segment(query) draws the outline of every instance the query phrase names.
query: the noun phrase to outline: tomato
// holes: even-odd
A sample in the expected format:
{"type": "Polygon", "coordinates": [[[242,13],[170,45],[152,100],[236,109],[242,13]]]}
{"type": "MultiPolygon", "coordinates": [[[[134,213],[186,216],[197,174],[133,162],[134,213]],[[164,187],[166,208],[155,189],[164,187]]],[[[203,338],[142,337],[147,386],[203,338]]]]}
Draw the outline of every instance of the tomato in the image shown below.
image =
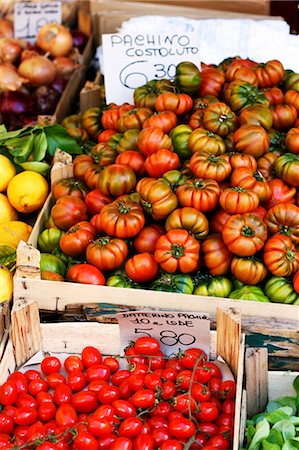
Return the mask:
{"type": "Polygon", "coordinates": [[[219,70],[212,67],[208,68],[201,72],[202,79],[199,88],[198,92],[200,97],[203,97],[207,95],[213,95],[217,97],[220,95],[222,88],[224,84],[225,80],[224,74],[219,70]]]}
{"type": "Polygon", "coordinates": [[[87,169],[91,167],[94,163],[94,158],[88,155],[84,154],[75,157],[73,164],[74,177],[82,181],[84,180],[85,173],[87,169]]]}
{"type": "Polygon", "coordinates": [[[172,141],[170,137],[166,134],[159,128],[153,127],[149,127],[141,130],[138,136],[138,148],[145,156],[149,156],[157,151],[162,148],[165,149],[171,149],[172,145],[172,141]]]}
{"type": "Polygon", "coordinates": [[[193,397],[196,402],[201,402],[208,401],[211,395],[211,393],[209,387],[204,385],[205,384],[197,383],[192,384],[191,393],[192,399],[193,397]]]}
{"type": "Polygon", "coordinates": [[[243,125],[247,124],[260,126],[264,128],[268,131],[271,129],[273,122],[273,117],[271,112],[269,108],[260,104],[256,104],[243,109],[239,116],[239,125],[243,125]]]}
{"type": "Polygon", "coordinates": [[[98,165],[103,167],[110,164],[113,164],[117,155],[116,150],[113,148],[107,143],[98,143],[98,144],[93,147],[92,146],[91,153],[93,157],[94,157],[95,161],[98,165]]]}
{"type": "Polygon", "coordinates": [[[185,207],[183,208],[174,210],[167,218],[165,224],[166,230],[169,231],[173,229],[184,229],[188,231],[190,235],[198,239],[202,238],[208,234],[208,221],[204,214],[194,208],[190,207],[185,207]]]}
{"type": "Polygon", "coordinates": [[[42,231],[37,240],[38,246],[41,252],[46,253],[51,253],[55,247],[59,244],[60,239],[64,233],[63,231],[56,228],[50,228],[42,231]]]}
{"type": "Polygon", "coordinates": [[[98,439],[99,450],[106,450],[110,449],[112,444],[116,441],[117,437],[117,435],[112,433],[106,438],[102,438],[98,439]]]}
{"type": "Polygon", "coordinates": [[[87,264],[76,264],[71,267],[66,273],[66,277],[69,281],[87,284],[101,285],[105,285],[105,278],[101,271],[91,264],[87,264]]]}
{"type": "Polygon", "coordinates": [[[52,189],[53,196],[55,200],[65,195],[68,195],[77,197],[84,200],[85,197],[88,192],[88,189],[84,182],[80,180],[76,180],[75,178],[65,178],[60,180],[53,184],[52,189]]]}
{"type": "Polygon", "coordinates": [[[273,128],[280,131],[286,131],[292,127],[296,125],[295,124],[297,117],[297,112],[296,108],[292,105],[284,104],[277,104],[279,105],[274,105],[271,109],[272,114],[273,118],[273,128]]]}
{"type": "Polygon", "coordinates": [[[51,214],[56,225],[60,228],[64,230],[68,230],[72,226],[81,221],[87,220],[87,209],[85,204],[80,198],[69,196],[71,195],[65,195],[57,200],[55,205],[51,208],[51,214]]]}
{"type": "Polygon", "coordinates": [[[271,189],[271,195],[267,202],[265,204],[266,209],[268,209],[268,210],[273,206],[279,203],[295,203],[296,188],[294,187],[290,187],[286,184],[280,179],[278,178],[273,178],[269,183],[269,185],[271,189]]]}
{"type": "Polygon", "coordinates": [[[222,397],[226,399],[227,400],[234,398],[236,393],[236,385],[235,381],[231,380],[227,380],[222,382],[222,397]]]}
{"type": "Polygon", "coordinates": [[[251,84],[241,80],[235,80],[228,84],[226,91],[224,93],[224,98],[231,108],[231,109],[237,113],[239,113],[246,108],[251,106],[255,104],[261,104],[269,107],[270,102],[263,92],[258,90],[256,87],[251,84]]]}
{"type": "Polygon", "coordinates": [[[181,92],[185,93],[191,96],[196,95],[201,82],[201,74],[199,69],[196,65],[191,62],[184,61],[176,65],[175,79],[175,83],[181,92]]]}
{"type": "Polygon", "coordinates": [[[66,268],[65,264],[61,259],[54,255],[47,253],[41,253],[40,262],[40,268],[41,272],[54,272],[64,276],[66,268]]]}
{"type": "Polygon", "coordinates": [[[297,111],[297,114],[299,114],[299,92],[294,89],[290,89],[286,91],[285,96],[285,103],[289,105],[291,105],[295,107],[297,111]]]}
{"type": "Polygon", "coordinates": [[[162,273],[159,277],[151,283],[150,287],[152,290],[172,292],[188,294],[192,294],[194,289],[194,285],[191,277],[187,275],[180,274],[176,274],[172,275],[167,273],[162,273]]]}
{"type": "Polygon", "coordinates": [[[156,248],[154,255],[156,262],[160,264],[161,268],[167,272],[172,273],[176,272],[178,269],[183,273],[188,273],[194,271],[198,266],[200,245],[198,241],[189,234],[187,230],[174,229],[169,231],[157,241],[156,248]]]}
{"type": "Polygon", "coordinates": [[[73,392],[78,392],[82,390],[85,386],[87,381],[87,379],[84,373],[79,371],[73,370],[75,371],[70,372],[69,376],[68,377],[68,384],[71,388],[73,392]]]}
{"type": "Polygon", "coordinates": [[[150,178],[144,178],[139,181],[136,187],[136,191],[140,194],[141,200],[141,204],[145,211],[149,214],[156,220],[162,220],[166,218],[177,206],[178,202],[177,196],[173,193],[170,187],[161,180],[157,180],[150,178]]]}
{"type": "Polygon", "coordinates": [[[129,111],[122,114],[119,119],[117,123],[117,127],[119,132],[124,132],[130,129],[136,129],[141,130],[143,126],[146,122],[153,114],[152,108],[144,107],[134,108],[129,111]]]}
{"type": "Polygon", "coordinates": [[[129,130],[125,131],[125,133],[117,135],[115,136],[119,136],[115,143],[108,142],[112,147],[116,146],[117,153],[120,154],[129,150],[138,150],[138,140],[139,130],[133,129],[134,130],[129,130]]]}
{"type": "Polygon", "coordinates": [[[94,364],[86,369],[86,377],[88,382],[94,381],[97,380],[101,380],[108,381],[110,378],[111,372],[108,366],[106,366],[103,364],[94,364]]]}
{"type": "Polygon", "coordinates": [[[217,448],[225,450],[230,448],[230,441],[224,437],[220,435],[216,435],[218,436],[213,436],[212,438],[208,440],[207,445],[207,446],[211,446],[211,448],[217,448]]]}
{"type": "Polygon", "coordinates": [[[54,403],[48,402],[47,403],[43,403],[39,406],[38,411],[38,416],[42,421],[47,422],[55,418],[56,412],[56,405],[55,407],[54,403]]]}
{"type": "Polygon", "coordinates": [[[203,151],[194,153],[190,160],[190,168],[195,176],[199,178],[206,178],[215,180],[219,183],[228,178],[231,172],[231,167],[228,155],[215,156],[203,151]]]}
{"type": "Polygon", "coordinates": [[[171,111],[178,115],[185,114],[190,111],[193,105],[192,98],[188,94],[182,93],[166,92],[168,93],[163,93],[159,94],[155,102],[155,107],[156,111],[171,111]]]}
{"type": "Polygon", "coordinates": [[[86,348],[85,346],[81,353],[82,361],[85,367],[88,368],[94,365],[103,363],[102,362],[102,356],[100,352],[97,348],[91,346],[87,346],[86,348]]]}
{"type": "Polygon", "coordinates": [[[84,180],[87,185],[89,189],[94,189],[98,187],[99,177],[104,167],[98,164],[92,164],[91,166],[86,169],[84,176],[84,180]]]}
{"type": "Polygon", "coordinates": [[[103,418],[101,419],[97,418],[91,415],[88,419],[88,424],[87,428],[88,432],[92,434],[94,436],[101,439],[106,438],[111,434],[112,434],[114,429],[112,424],[108,420],[103,418]]]}
{"type": "Polygon", "coordinates": [[[237,151],[242,152],[246,154],[250,154],[257,158],[261,157],[264,153],[268,152],[270,144],[270,140],[268,135],[266,131],[263,127],[255,125],[247,125],[241,125],[238,129],[234,134],[234,141],[235,147],[237,151]]]}
{"type": "Polygon", "coordinates": [[[175,127],[170,131],[169,135],[172,140],[172,143],[174,150],[178,155],[180,159],[180,160],[184,160],[188,159],[191,155],[192,154],[189,148],[188,143],[189,137],[192,131],[192,127],[184,124],[180,124],[175,127]]]}
{"type": "Polygon", "coordinates": [[[213,216],[211,222],[210,221],[211,231],[213,231],[215,233],[221,233],[222,231],[223,226],[227,220],[231,215],[232,214],[228,214],[224,209],[220,208],[219,208],[213,216]]]}
{"type": "Polygon", "coordinates": [[[97,137],[100,131],[101,125],[101,109],[97,107],[87,109],[82,115],[81,118],[81,125],[84,130],[95,140],[97,140],[97,137]]]}
{"type": "Polygon", "coordinates": [[[147,282],[153,280],[158,275],[159,271],[159,267],[153,256],[149,253],[145,252],[144,253],[140,253],[133,256],[132,258],[128,259],[125,265],[125,268],[127,276],[136,282],[147,282]]]}
{"type": "Polygon", "coordinates": [[[5,381],[0,388],[0,404],[3,405],[13,405],[15,402],[17,398],[18,394],[18,389],[16,383],[13,381],[5,381]]]}
{"type": "Polygon", "coordinates": [[[25,375],[19,371],[16,371],[9,375],[8,380],[6,381],[11,381],[15,383],[18,393],[27,393],[28,391],[28,383],[27,379],[25,375]]]}
{"type": "Polygon", "coordinates": [[[208,130],[222,137],[227,136],[231,132],[236,130],[237,122],[237,117],[227,104],[220,102],[210,104],[204,111],[203,120],[203,127],[208,130]]]}
{"type": "Polygon", "coordinates": [[[206,179],[194,178],[191,180],[187,180],[185,184],[181,186],[179,186],[176,192],[179,202],[183,206],[189,206],[194,208],[202,212],[206,212],[211,210],[215,208],[218,203],[218,199],[220,195],[220,188],[217,182],[211,179],[206,179]]]}
{"type": "Polygon", "coordinates": [[[83,256],[89,243],[97,236],[97,232],[94,226],[90,222],[82,221],[77,223],[73,226],[61,237],[59,245],[62,251],[67,255],[74,257],[83,256]]]}
{"type": "Polygon", "coordinates": [[[231,216],[224,225],[222,232],[223,241],[231,252],[239,256],[252,256],[257,252],[262,249],[267,238],[267,227],[258,216],[252,213],[245,213],[231,216]]]}
{"type": "Polygon", "coordinates": [[[75,409],[77,413],[89,413],[94,412],[98,405],[98,400],[97,395],[95,392],[91,391],[81,391],[73,395],[72,400],[72,405],[75,409]]]}
{"type": "Polygon", "coordinates": [[[284,235],[278,234],[269,238],[266,243],[264,249],[264,260],[267,267],[272,274],[278,276],[289,276],[298,271],[299,265],[299,253],[297,250],[290,237],[284,235]]]}
{"type": "Polygon", "coordinates": [[[87,431],[79,431],[78,433],[73,440],[72,446],[74,450],[98,450],[98,443],[96,439],[92,434],[87,431]]]}
{"type": "Polygon", "coordinates": [[[257,162],[255,158],[255,157],[250,154],[242,153],[233,153],[229,155],[229,161],[233,170],[237,169],[238,168],[245,167],[254,170],[256,170],[257,166],[257,162]]]}
{"type": "Polygon", "coordinates": [[[119,106],[115,105],[111,105],[106,111],[104,111],[102,116],[101,121],[102,124],[105,129],[111,129],[116,131],[120,131],[118,129],[118,122],[121,116],[125,113],[133,109],[135,107],[132,105],[127,104],[129,103],[124,103],[123,105],[119,106]]]}
{"type": "Polygon", "coordinates": [[[68,404],[63,404],[58,407],[58,408],[56,412],[55,419],[56,424],[60,427],[67,428],[65,427],[70,427],[76,424],[78,420],[78,417],[75,409],[72,405],[68,404]]]}
{"type": "Polygon", "coordinates": [[[11,434],[13,434],[12,433],[14,429],[14,423],[13,418],[3,413],[0,413],[0,433],[11,434]]]}
{"type": "Polygon", "coordinates": [[[204,151],[208,149],[209,153],[215,156],[225,153],[226,147],[224,142],[222,138],[217,134],[203,128],[195,128],[190,135],[188,141],[188,146],[192,153],[204,151]]]}
{"type": "Polygon", "coordinates": [[[231,185],[234,187],[239,186],[242,188],[251,190],[257,194],[260,202],[266,202],[270,198],[271,194],[271,189],[269,184],[258,170],[253,170],[246,168],[242,168],[233,171],[231,178],[231,185]]]}
{"type": "Polygon", "coordinates": [[[112,270],[120,267],[126,258],[128,253],[128,249],[127,245],[125,241],[121,239],[115,238],[110,239],[107,235],[106,237],[99,238],[91,243],[87,248],[86,253],[86,258],[89,263],[92,264],[101,270],[112,270]]]}
{"type": "Polygon", "coordinates": [[[141,153],[135,150],[128,150],[120,154],[116,157],[115,163],[124,165],[128,166],[133,170],[136,175],[140,177],[145,176],[146,172],[144,168],[145,156],[141,153]]]}
{"type": "Polygon", "coordinates": [[[158,224],[152,224],[140,230],[133,242],[134,247],[136,252],[140,253],[147,252],[153,254],[155,250],[156,243],[160,236],[162,236],[165,232],[164,228],[158,224]]]}
{"type": "Polygon", "coordinates": [[[256,285],[261,283],[265,278],[268,272],[266,266],[258,259],[254,257],[240,257],[236,256],[232,259],[231,266],[231,270],[233,275],[240,281],[246,284],[252,285],[256,285]]]}
{"type": "Polygon", "coordinates": [[[134,346],[134,351],[135,349],[136,354],[142,355],[151,356],[159,354],[160,350],[160,344],[158,340],[154,338],[150,337],[147,337],[143,336],[145,337],[140,337],[136,339],[134,346]]]}
{"type": "Polygon", "coordinates": [[[270,234],[277,234],[275,233],[285,234],[290,237],[295,244],[299,243],[299,226],[298,221],[299,207],[290,203],[279,203],[271,207],[268,211],[264,219],[270,234]]]}
{"type": "Polygon", "coordinates": [[[246,189],[240,186],[236,186],[231,188],[227,188],[221,193],[219,198],[219,202],[221,206],[228,214],[232,214],[245,213],[253,211],[258,207],[259,202],[259,198],[257,193],[250,189],[246,189]]]}
{"type": "Polygon", "coordinates": [[[101,209],[100,217],[103,230],[110,236],[115,236],[118,238],[129,238],[137,235],[143,227],[145,223],[145,219],[141,205],[135,202],[128,200],[117,200],[105,206],[101,209]]]}
{"type": "Polygon", "coordinates": [[[131,403],[137,408],[149,408],[154,406],[155,401],[156,397],[154,392],[152,390],[146,389],[141,389],[136,392],[135,392],[131,398],[131,403]]]}
{"type": "Polygon", "coordinates": [[[177,124],[178,120],[176,114],[172,111],[163,111],[152,114],[148,119],[146,119],[142,126],[142,128],[146,128],[150,127],[159,128],[165,133],[169,133],[177,124]]]}
{"type": "Polygon", "coordinates": [[[270,301],[268,297],[263,293],[262,289],[256,286],[246,285],[243,286],[233,291],[229,296],[231,298],[235,299],[250,300],[264,302],[268,302],[270,301]]]}
{"type": "Polygon", "coordinates": [[[180,166],[180,161],[178,155],[174,152],[163,148],[148,156],[145,161],[144,166],[148,174],[152,177],[157,178],[163,175],[167,171],[176,169],[180,166]]]}
{"type": "Polygon", "coordinates": [[[38,415],[37,411],[35,408],[31,408],[23,406],[16,409],[13,419],[16,425],[30,425],[36,422],[38,415]]]}
{"type": "Polygon", "coordinates": [[[100,189],[104,194],[116,196],[124,194],[129,193],[133,190],[136,184],[136,176],[133,170],[129,166],[125,166],[121,164],[112,164],[105,167],[99,176],[98,184],[100,189]]]}
{"type": "Polygon", "coordinates": [[[217,408],[213,403],[209,402],[201,402],[200,404],[199,411],[198,415],[199,419],[205,422],[212,422],[218,418],[219,412],[217,408]]]}
{"type": "Polygon", "coordinates": [[[298,272],[294,274],[293,281],[293,285],[294,289],[298,295],[299,293],[299,272],[298,272]]]}
{"type": "Polygon", "coordinates": [[[204,263],[207,268],[212,275],[223,275],[227,273],[230,267],[230,263],[233,256],[224,243],[221,234],[210,234],[202,243],[202,247],[201,247],[204,257],[204,263]]]}
{"type": "Polygon", "coordinates": [[[280,178],[286,183],[290,185],[295,187],[299,187],[298,171],[299,165],[299,155],[291,153],[287,153],[278,157],[274,164],[274,170],[276,175],[280,178]]]}
{"type": "Polygon", "coordinates": [[[94,215],[100,212],[103,207],[113,201],[112,197],[102,193],[100,189],[96,188],[98,189],[94,189],[88,193],[85,199],[85,203],[90,214],[94,215]]]}
{"type": "Polygon", "coordinates": [[[50,375],[50,374],[59,372],[61,368],[61,363],[59,359],[57,357],[53,356],[50,356],[46,357],[42,360],[41,367],[42,372],[46,375],[50,375]]]}
{"type": "Polygon", "coordinates": [[[195,282],[195,287],[194,294],[197,295],[207,296],[222,297],[228,297],[233,288],[231,281],[229,279],[222,276],[206,276],[198,282],[195,282]]]}
{"type": "Polygon", "coordinates": [[[169,422],[169,430],[172,436],[177,439],[181,440],[183,439],[187,439],[194,435],[196,430],[195,426],[192,421],[186,418],[182,417],[181,419],[174,419],[169,422]]]}
{"type": "MultiPolygon", "coordinates": [[[[271,302],[279,303],[294,304],[298,304],[298,295],[297,291],[295,291],[291,282],[288,278],[273,276],[267,282],[264,289],[266,295],[267,295],[271,302]]],[[[294,277],[295,278],[298,272],[297,272],[294,277]]]]}

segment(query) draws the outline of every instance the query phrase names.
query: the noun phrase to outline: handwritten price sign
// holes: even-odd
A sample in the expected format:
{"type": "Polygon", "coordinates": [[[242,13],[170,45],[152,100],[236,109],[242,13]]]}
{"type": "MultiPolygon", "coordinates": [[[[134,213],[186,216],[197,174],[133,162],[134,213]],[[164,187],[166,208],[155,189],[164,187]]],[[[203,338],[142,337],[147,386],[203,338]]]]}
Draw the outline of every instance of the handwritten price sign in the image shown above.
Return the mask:
{"type": "Polygon", "coordinates": [[[168,355],[190,347],[199,347],[209,355],[210,351],[210,317],[208,313],[160,311],[156,312],[140,311],[131,311],[133,312],[118,313],[117,316],[120,328],[120,333],[121,347],[124,348],[132,341],[136,340],[139,336],[152,336],[160,341],[162,351],[168,355]]]}
{"type": "Polygon", "coordinates": [[[61,1],[45,2],[39,2],[24,1],[22,2],[15,3],[14,8],[14,32],[15,38],[22,39],[34,39],[38,33],[39,29],[44,25],[53,22],[61,24],[61,1]]]}
{"type": "Polygon", "coordinates": [[[200,67],[199,46],[199,40],[196,33],[189,32],[182,34],[155,34],[151,35],[147,34],[105,34],[102,36],[103,50],[103,59],[105,88],[107,103],[113,102],[120,104],[124,102],[133,103],[133,93],[134,89],[145,84],[152,79],[173,79],[175,75],[176,66],[179,62],[186,61],[190,61],[200,67]]]}

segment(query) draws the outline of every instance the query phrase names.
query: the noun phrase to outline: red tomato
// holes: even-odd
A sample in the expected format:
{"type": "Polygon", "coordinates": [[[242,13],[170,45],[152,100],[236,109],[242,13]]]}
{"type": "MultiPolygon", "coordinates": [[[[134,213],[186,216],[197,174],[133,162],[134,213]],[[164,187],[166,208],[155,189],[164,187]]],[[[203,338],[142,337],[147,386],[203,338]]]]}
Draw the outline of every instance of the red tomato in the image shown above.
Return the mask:
{"type": "Polygon", "coordinates": [[[159,341],[154,338],[150,337],[144,337],[139,337],[135,342],[134,348],[136,353],[136,354],[145,355],[157,355],[160,350],[160,345],[159,341]]]}
{"type": "Polygon", "coordinates": [[[129,438],[133,438],[140,434],[142,430],[143,426],[141,419],[137,417],[128,417],[123,420],[120,425],[118,429],[118,431],[119,435],[125,437],[129,438]]]}
{"type": "Polygon", "coordinates": [[[101,285],[105,285],[106,282],[103,273],[96,267],[90,264],[82,263],[84,264],[75,264],[67,271],[66,278],[71,281],[86,284],[101,285]]]}
{"type": "Polygon", "coordinates": [[[79,357],[75,355],[70,355],[72,356],[67,357],[64,362],[64,367],[67,373],[69,373],[73,371],[73,370],[82,371],[84,370],[84,365],[82,361],[79,357]]]}
{"type": "Polygon", "coordinates": [[[142,434],[138,436],[137,436],[134,443],[134,450],[153,450],[154,448],[154,442],[153,437],[148,434],[142,434]]]}
{"type": "Polygon", "coordinates": [[[206,353],[202,350],[197,348],[188,348],[190,349],[185,350],[180,360],[184,368],[190,369],[194,369],[193,368],[196,363],[198,368],[199,367],[203,365],[203,364],[207,362],[207,357],[206,353]]]}
{"type": "Polygon", "coordinates": [[[34,408],[25,407],[21,407],[16,409],[13,419],[16,425],[30,425],[37,421],[38,415],[37,410],[34,408]]]}
{"type": "Polygon", "coordinates": [[[45,441],[41,444],[36,446],[36,449],[39,450],[56,450],[56,445],[53,443],[49,441],[45,441]]]}
{"type": "Polygon", "coordinates": [[[219,430],[217,425],[215,423],[211,422],[204,422],[198,424],[198,430],[203,433],[209,438],[218,434],[219,430]]]}
{"type": "Polygon", "coordinates": [[[69,404],[71,403],[72,395],[72,390],[70,386],[66,385],[59,385],[55,388],[53,397],[55,404],[59,406],[63,404],[69,404]]]}
{"type": "Polygon", "coordinates": [[[169,422],[169,430],[172,436],[175,438],[180,440],[189,438],[195,434],[196,428],[192,421],[188,419],[183,417],[183,418],[174,419],[169,422]]]}
{"type": "Polygon", "coordinates": [[[25,375],[22,373],[18,371],[17,371],[15,372],[14,372],[9,376],[7,381],[11,381],[15,383],[18,393],[27,393],[28,391],[28,381],[25,375]]]}
{"type": "Polygon", "coordinates": [[[119,386],[122,382],[126,380],[130,377],[131,373],[129,370],[123,369],[125,370],[120,370],[114,374],[112,375],[111,380],[112,384],[119,386]]]}
{"type": "Polygon", "coordinates": [[[16,401],[18,394],[17,385],[12,381],[6,381],[0,388],[0,404],[5,405],[12,405],[16,401]]]}
{"type": "Polygon", "coordinates": [[[122,399],[118,399],[120,400],[117,400],[112,403],[112,407],[114,408],[115,414],[117,417],[124,418],[132,417],[136,416],[136,408],[128,401],[122,399]]]}
{"type": "Polygon", "coordinates": [[[213,403],[209,402],[201,402],[200,406],[200,410],[198,414],[199,419],[203,421],[210,422],[212,422],[217,419],[218,415],[219,415],[219,411],[215,405],[213,403]]]}
{"type": "Polygon", "coordinates": [[[173,439],[170,439],[166,441],[161,445],[161,450],[181,450],[183,449],[183,445],[178,441],[173,439]]]}
{"type": "Polygon", "coordinates": [[[28,382],[30,382],[37,379],[41,378],[41,375],[39,371],[32,369],[28,370],[24,373],[24,374],[28,382]]]}
{"type": "Polygon", "coordinates": [[[106,404],[111,404],[115,401],[119,399],[120,395],[119,393],[119,389],[116,387],[107,385],[107,387],[104,386],[98,393],[98,398],[101,404],[105,405],[106,404]]]}
{"type": "Polygon", "coordinates": [[[232,380],[227,380],[222,383],[222,394],[225,399],[230,399],[234,398],[236,391],[236,383],[232,380]]]}
{"type": "Polygon", "coordinates": [[[98,400],[97,395],[95,392],[91,391],[82,391],[73,395],[72,400],[72,404],[75,409],[77,413],[90,413],[94,411],[95,411],[98,406],[98,400]]]}
{"type": "Polygon", "coordinates": [[[19,394],[15,403],[15,406],[19,408],[20,407],[37,408],[37,402],[35,398],[32,395],[23,393],[25,394],[19,394]]]}
{"type": "Polygon", "coordinates": [[[91,215],[94,215],[100,212],[103,207],[104,206],[112,202],[113,198],[108,195],[105,194],[98,188],[91,190],[86,196],[85,199],[85,203],[87,207],[88,211],[91,215]]]}
{"type": "Polygon", "coordinates": [[[48,386],[53,389],[58,385],[61,384],[66,384],[66,379],[62,374],[58,373],[51,373],[47,378],[48,386]]]}
{"type": "Polygon", "coordinates": [[[108,357],[104,358],[103,363],[110,368],[111,373],[114,373],[118,371],[119,369],[119,364],[118,360],[114,357],[110,356],[106,356],[108,357]]]}
{"type": "Polygon", "coordinates": [[[209,400],[210,396],[211,396],[211,392],[208,386],[203,385],[205,384],[198,383],[194,383],[191,388],[191,394],[195,401],[199,401],[201,402],[209,400]]]}
{"type": "Polygon", "coordinates": [[[175,396],[177,392],[177,390],[176,386],[174,382],[169,380],[162,384],[162,392],[161,397],[165,400],[169,400],[175,396]]]}
{"type": "Polygon", "coordinates": [[[157,240],[165,233],[165,229],[161,225],[157,224],[151,224],[151,225],[144,227],[137,235],[134,239],[133,244],[136,252],[140,253],[147,252],[153,254],[155,250],[157,240]]]}
{"type": "Polygon", "coordinates": [[[98,442],[99,446],[99,450],[107,450],[111,449],[111,445],[116,441],[118,435],[112,434],[107,437],[108,438],[99,439],[98,442]]]}
{"type": "Polygon", "coordinates": [[[94,347],[90,346],[88,346],[83,349],[81,354],[83,363],[86,368],[96,364],[101,364],[102,362],[102,356],[99,350],[94,347]]]}
{"type": "Polygon", "coordinates": [[[131,258],[126,261],[125,265],[125,269],[127,276],[137,283],[142,282],[147,282],[152,280],[156,278],[159,272],[159,266],[155,260],[153,255],[149,253],[145,252],[141,253],[135,255],[131,258]]]}
{"type": "Polygon", "coordinates": [[[56,424],[60,427],[67,428],[67,427],[71,427],[77,423],[78,419],[78,417],[75,409],[72,405],[68,404],[63,404],[58,407],[58,408],[56,412],[55,419],[56,424]]]}
{"type": "Polygon", "coordinates": [[[74,438],[72,446],[74,450],[98,450],[98,443],[96,439],[92,434],[87,431],[79,431],[78,435],[74,438]]]}
{"type": "Polygon", "coordinates": [[[152,436],[155,444],[155,448],[160,448],[163,443],[164,442],[170,439],[171,439],[171,435],[169,429],[165,427],[160,427],[162,428],[157,428],[152,431],[152,436]]]}
{"type": "Polygon", "coordinates": [[[1,413],[0,416],[0,433],[12,434],[14,427],[14,423],[13,418],[3,413],[1,413]]]}
{"type": "Polygon", "coordinates": [[[222,395],[222,382],[221,378],[215,377],[211,377],[211,378],[209,381],[209,387],[211,391],[211,392],[215,397],[220,398],[222,395]]]}
{"type": "Polygon", "coordinates": [[[209,361],[205,363],[205,368],[208,368],[211,373],[212,378],[213,377],[217,377],[221,379],[222,379],[222,375],[220,370],[218,366],[214,363],[210,361],[209,361]]]}
{"type": "Polygon", "coordinates": [[[128,438],[124,437],[118,437],[113,443],[110,448],[110,450],[133,450],[133,445],[132,441],[128,438]]]}
{"type": "Polygon", "coordinates": [[[29,393],[34,396],[35,396],[40,392],[49,390],[48,389],[48,382],[45,380],[41,378],[40,379],[31,381],[29,384],[29,393]]]}
{"type": "Polygon", "coordinates": [[[42,421],[47,422],[55,418],[56,412],[56,407],[54,403],[46,402],[45,402],[41,404],[38,409],[38,416],[42,421]]]}
{"type": "Polygon", "coordinates": [[[137,408],[148,408],[153,407],[156,399],[155,393],[153,391],[146,389],[141,389],[136,392],[133,395],[131,399],[132,404],[137,408]]]}
{"type": "Polygon", "coordinates": [[[183,390],[188,390],[190,386],[191,379],[193,378],[193,372],[190,370],[184,369],[179,372],[178,373],[176,377],[176,382],[178,389],[183,390]]]}
{"type": "Polygon", "coordinates": [[[111,372],[109,368],[109,367],[103,364],[95,364],[87,368],[86,373],[86,377],[88,382],[94,381],[97,380],[103,380],[108,381],[110,378],[111,372]]]}
{"type": "Polygon", "coordinates": [[[87,426],[88,432],[89,432],[93,435],[101,439],[106,438],[111,434],[113,433],[113,427],[111,423],[110,423],[108,419],[101,419],[91,416],[88,420],[88,428],[87,426]]]}
{"type": "Polygon", "coordinates": [[[87,389],[94,392],[98,393],[103,387],[108,386],[108,383],[104,380],[95,380],[88,384],[88,385],[87,389]]]}
{"type": "Polygon", "coordinates": [[[46,375],[59,372],[61,368],[61,363],[59,359],[57,357],[53,356],[49,356],[44,358],[41,364],[41,371],[46,375]]]}
{"type": "Polygon", "coordinates": [[[207,443],[207,445],[211,445],[213,449],[214,448],[217,448],[225,450],[230,448],[230,441],[222,436],[220,435],[216,435],[218,436],[213,436],[207,443]]]}

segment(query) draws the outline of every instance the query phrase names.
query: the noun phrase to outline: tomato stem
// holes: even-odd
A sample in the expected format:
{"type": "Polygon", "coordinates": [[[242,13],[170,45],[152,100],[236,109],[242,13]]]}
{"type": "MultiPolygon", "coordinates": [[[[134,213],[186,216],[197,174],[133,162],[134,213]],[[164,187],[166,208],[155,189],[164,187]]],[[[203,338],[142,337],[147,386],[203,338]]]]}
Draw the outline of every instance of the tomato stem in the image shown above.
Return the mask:
{"type": "Polygon", "coordinates": [[[246,225],[242,227],[241,234],[246,237],[253,237],[255,236],[255,232],[252,228],[247,225],[246,225]]]}

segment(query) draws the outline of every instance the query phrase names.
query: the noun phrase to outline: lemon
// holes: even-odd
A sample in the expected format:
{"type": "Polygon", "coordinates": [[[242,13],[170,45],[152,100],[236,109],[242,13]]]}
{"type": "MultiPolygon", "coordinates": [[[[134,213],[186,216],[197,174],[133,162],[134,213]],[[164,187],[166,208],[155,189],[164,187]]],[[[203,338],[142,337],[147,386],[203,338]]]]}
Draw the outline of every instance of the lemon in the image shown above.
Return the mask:
{"type": "Polygon", "coordinates": [[[0,265],[0,303],[2,303],[6,301],[10,301],[12,300],[13,292],[13,278],[12,274],[6,266],[0,265]]]}
{"type": "Polygon", "coordinates": [[[0,171],[1,175],[0,180],[0,192],[5,192],[9,183],[11,179],[15,176],[16,172],[14,165],[11,162],[6,156],[0,154],[0,171]]]}
{"type": "Polygon", "coordinates": [[[13,207],[19,212],[24,213],[31,213],[37,211],[44,203],[47,197],[48,191],[48,184],[44,177],[38,173],[33,171],[25,171],[16,175],[8,184],[7,193],[8,198],[13,207]]]}
{"type": "Polygon", "coordinates": [[[0,244],[4,244],[17,248],[18,244],[19,244],[20,240],[27,242],[33,227],[21,221],[11,221],[1,224],[0,225],[0,244]]]}
{"type": "Polygon", "coordinates": [[[17,211],[13,208],[8,199],[6,195],[0,193],[0,223],[5,223],[11,221],[17,220],[18,219],[18,215],[17,211]]]}

